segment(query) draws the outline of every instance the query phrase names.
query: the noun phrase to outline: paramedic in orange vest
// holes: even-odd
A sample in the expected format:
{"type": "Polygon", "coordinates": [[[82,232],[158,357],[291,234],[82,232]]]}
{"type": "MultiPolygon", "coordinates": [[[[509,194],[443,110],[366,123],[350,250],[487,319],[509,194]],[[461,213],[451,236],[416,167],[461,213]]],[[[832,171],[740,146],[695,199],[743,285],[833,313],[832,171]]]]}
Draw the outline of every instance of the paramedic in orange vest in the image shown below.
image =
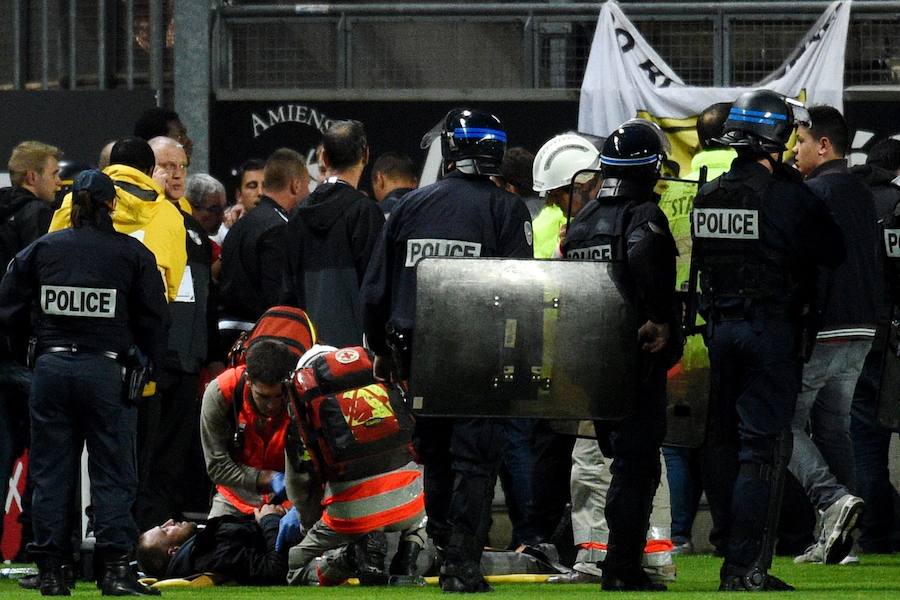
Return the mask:
{"type": "MultiPolygon", "coordinates": [[[[281,342],[262,340],[251,346],[247,352],[246,364],[226,370],[208,385],[202,400],[200,431],[203,450],[208,473],[217,489],[208,518],[226,515],[253,517],[254,509],[266,504],[283,504],[287,497],[285,474],[285,445],[290,420],[287,412],[286,383],[296,364],[296,355],[281,342]]],[[[291,489],[303,489],[301,483],[291,489]]]]}
{"type": "MultiPolygon", "coordinates": [[[[289,549],[287,582],[294,585],[340,585],[350,577],[358,577],[363,586],[422,582],[417,576],[416,561],[426,539],[424,492],[421,472],[410,455],[410,461],[402,467],[348,481],[324,481],[323,515],[305,534],[300,543],[289,549]],[[399,546],[389,568],[391,579],[384,573],[383,566],[387,549],[385,536],[382,532],[400,532],[399,546]]],[[[321,354],[338,350],[331,346],[315,345],[298,362],[300,369],[321,354]]],[[[279,538],[300,537],[285,531],[292,521],[304,521],[294,510],[288,513],[282,520],[279,538]]]]}

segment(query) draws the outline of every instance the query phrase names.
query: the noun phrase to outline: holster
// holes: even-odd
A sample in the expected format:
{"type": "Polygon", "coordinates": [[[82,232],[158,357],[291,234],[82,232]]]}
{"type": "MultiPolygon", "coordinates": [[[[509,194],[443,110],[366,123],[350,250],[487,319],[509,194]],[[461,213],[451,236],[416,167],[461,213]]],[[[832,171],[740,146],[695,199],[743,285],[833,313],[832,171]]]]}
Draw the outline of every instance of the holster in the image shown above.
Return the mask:
{"type": "Polygon", "coordinates": [[[137,405],[142,397],[143,389],[149,380],[151,371],[150,367],[149,360],[136,346],[132,346],[122,361],[123,391],[124,401],[126,405],[137,405]]]}
{"type": "Polygon", "coordinates": [[[411,331],[397,328],[388,324],[386,334],[386,342],[391,351],[395,372],[395,381],[402,382],[409,380],[411,359],[411,331]]]}

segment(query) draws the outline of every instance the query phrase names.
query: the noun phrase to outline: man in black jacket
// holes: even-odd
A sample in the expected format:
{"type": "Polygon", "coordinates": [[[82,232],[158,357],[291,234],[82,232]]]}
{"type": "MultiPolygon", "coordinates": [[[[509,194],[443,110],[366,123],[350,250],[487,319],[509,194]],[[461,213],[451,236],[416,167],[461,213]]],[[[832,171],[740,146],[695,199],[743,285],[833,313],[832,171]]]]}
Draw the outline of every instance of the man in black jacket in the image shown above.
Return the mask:
{"type": "Polygon", "coordinates": [[[822,514],[823,527],[818,541],[795,561],[836,563],[845,558],[852,545],[850,534],[863,507],[863,500],[850,492],[855,489],[855,471],[849,431],[851,406],[854,390],[875,333],[877,302],[883,284],[877,254],[879,236],[872,193],[858,178],[850,174],[844,157],[849,145],[849,133],[842,115],[834,107],[818,106],[809,110],[811,125],[797,128],[796,167],[804,176],[809,187],[820,197],[842,229],[846,242],[847,256],[843,263],[820,280],[819,294],[823,309],[821,326],[811,358],[803,370],[802,391],[798,397],[792,424],[793,448],[789,469],[802,485],[813,504],[822,514]]]}
{"type": "Polygon", "coordinates": [[[280,520],[284,513],[283,508],[273,505],[265,505],[255,511],[255,520],[226,516],[211,518],[202,530],[195,523],[168,521],[143,533],[138,540],[136,555],[142,570],[149,575],[162,578],[175,578],[186,577],[199,573],[209,572],[242,585],[286,585],[287,548],[280,552],[275,549],[280,520]]]}
{"type": "Polygon", "coordinates": [[[384,215],[375,202],[356,189],[369,157],[369,151],[362,123],[355,121],[339,121],[330,126],[323,138],[322,160],[326,167],[326,178],[300,206],[289,222],[284,239],[286,258],[281,303],[302,308],[316,325],[321,340],[337,347],[362,345],[363,327],[359,293],[369,260],[384,225],[384,215]]]}
{"type": "MultiPolygon", "coordinates": [[[[56,189],[60,186],[59,167],[60,152],[57,148],[37,141],[25,141],[15,147],[9,159],[8,166],[12,186],[0,190],[0,274],[6,271],[7,266],[16,253],[47,232],[52,215],[56,189]]],[[[0,494],[0,498],[6,498],[7,487],[13,464],[27,443],[28,419],[27,401],[30,387],[31,373],[13,359],[14,354],[20,354],[25,341],[4,339],[0,343],[0,494]]],[[[0,503],[0,537],[2,537],[3,507],[0,503]]]]}
{"type": "Polygon", "coordinates": [[[257,318],[267,309],[277,304],[283,276],[285,252],[284,234],[289,214],[308,193],[309,177],[303,158],[294,150],[282,148],[273,153],[266,162],[263,184],[264,194],[257,206],[231,228],[223,244],[221,258],[220,290],[222,297],[222,307],[219,325],[223,344],[232,343],[239,333],[251,329],[257,318]]]}

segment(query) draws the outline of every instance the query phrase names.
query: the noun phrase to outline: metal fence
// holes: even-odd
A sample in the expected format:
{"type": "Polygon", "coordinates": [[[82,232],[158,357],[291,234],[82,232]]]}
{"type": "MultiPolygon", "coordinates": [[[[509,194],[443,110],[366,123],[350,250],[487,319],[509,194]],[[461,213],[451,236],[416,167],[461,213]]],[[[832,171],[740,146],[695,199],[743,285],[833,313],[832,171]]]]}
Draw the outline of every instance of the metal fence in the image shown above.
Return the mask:
{"type": "MultiPolygon", "coordinates": [[[[534,97],[541,92],[573,93],[581,85],[599,10],[597,2],[518,3],[514,2],[396,3],[269,4],[225,0],[211,3],[213,92],[226,97],[253,97],[295,91],[386,97],[407,92],[437,98],[490,90],[514,97],[534,97]]],[[[198,0],[12,0],[11,11],[0,22],[0,89],[171,88],[174,40],[179,32],[174,17],[174,3],[198,0]]],[[[686,82],[698,85],[746,85],[757,81],[777,67],[828,4],[824,2],[623,2],[619,4],[651,44],[686,82]]],[[[847,86],[900,85],[900,2],[855,1],[848,40],[845,79],[847,86]]]]}

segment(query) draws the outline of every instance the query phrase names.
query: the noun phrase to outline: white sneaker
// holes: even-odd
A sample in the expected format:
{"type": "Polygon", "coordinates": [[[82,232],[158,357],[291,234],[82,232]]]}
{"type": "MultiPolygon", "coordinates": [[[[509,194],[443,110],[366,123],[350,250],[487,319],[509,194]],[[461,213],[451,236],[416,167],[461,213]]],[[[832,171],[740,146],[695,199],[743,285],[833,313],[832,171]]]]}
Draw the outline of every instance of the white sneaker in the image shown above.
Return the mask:
{"type": "Polygon", "coordinates": [[[854,554],[848,554],[845,558],[840,561],[839,565],[847,565],[854,566],[860,564],[860,560],[858,556],[854,554]]]}
{"type": "Polygon", "coordinates": [[[847,556],[852,547],[852,540],[850,533],[855,526],[859,515],[864,506],[864,501],[860,498],[850,494],[846,494],[826,509],[823,514],[823,526],[819,541],[823,548],[823,556],[825,564],[838,564],[847,556]]]}
{"type": "Polygon", "coordinates": [[[824,563],[824,548],[820,542],[816,542],[808,547],[804,553],[794,558],[794,562],[797,564],[820,564],[824,563]]]}

